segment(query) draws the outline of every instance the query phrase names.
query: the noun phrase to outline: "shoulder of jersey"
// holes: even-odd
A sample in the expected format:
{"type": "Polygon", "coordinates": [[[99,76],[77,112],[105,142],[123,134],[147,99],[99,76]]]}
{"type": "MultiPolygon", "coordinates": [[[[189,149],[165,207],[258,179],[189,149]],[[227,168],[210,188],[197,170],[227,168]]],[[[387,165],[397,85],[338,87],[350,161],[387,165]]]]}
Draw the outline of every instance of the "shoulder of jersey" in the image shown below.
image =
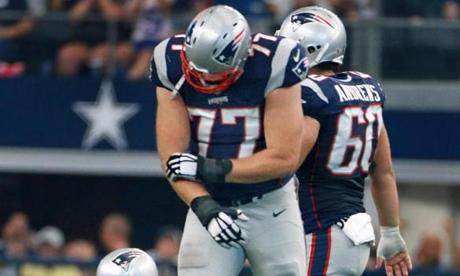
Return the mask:
{"type": "Polygon", "coordinates": [[[185,35],[176,35],[166,39],[159,43],[155,48],[153,54],[151,68],[151,74],[157,74],[158,78],[164,86],[171,90],[172,90],[181,77],[183,73],[182,72],[180,56],[180,52],[182,49],[185,35]]]}
{"type": "Polygon", "coordinates": [[[273,66],[283,64],[283,62],[277,61],[277,59],[286,58],[295,45],[294,41],[280,37],[262,34],[263,33],[255,33],[251,35],[252,39],[252,43],[249,57],[248,58],[246,64],[247,67],[250,67],[250,70],[258,72],[259,71],[266,71],[263,69],[269,69],[273,66]]]}
{"type": "Polygon", "coordinates": [[[263,80],[267,80],[266,93],[276,88],[289,86],[305,78],[307,73],[309,64],[306,58],[304,49],[295,41],[287,38],[262,34],[263,33],[256,33],[252,35],[251,52],[245,66],[245,72],[250,72],[247,77],[254,81],[263,80]]]}
{"type": "Polygon", "coordinates": [[[332,82],[330,77],[320,75],[310,74],[306,79],[301,82],[302,99],[309,101],[306,99],[317,101],[319,103],[328,104],[333,96],[334,96],[333,91],[334,83],[332,82]]]}

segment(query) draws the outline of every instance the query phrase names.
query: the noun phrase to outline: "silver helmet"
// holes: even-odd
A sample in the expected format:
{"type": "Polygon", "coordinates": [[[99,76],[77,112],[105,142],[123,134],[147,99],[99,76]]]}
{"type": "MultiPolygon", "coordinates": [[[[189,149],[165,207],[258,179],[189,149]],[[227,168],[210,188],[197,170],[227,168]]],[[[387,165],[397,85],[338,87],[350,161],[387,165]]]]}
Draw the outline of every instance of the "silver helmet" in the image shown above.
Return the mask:
{"type": "Polygon", "coordinates": [[[245,61],[248,57],[251,44],[251,34],[249,26],[245,18],[236,10],[228,6],[222,5],[217,5],[206,9],[197,15],[188,26],[185,36],[184,49],[181,54],[182,66],[183,72],[188,83],[197,90],[204,93],[214,93],[226,90],[231,84],[237,80],[242,73],[245,61]]]}
{"type": "Polygon", "coordinates": [[[112,252],[105,256],[100,262],[97,268],[97,276],[158,276],[158,272],[155,264],[152,258],[148,254],[141,250],[136,248],[124,248],[112,252]]]}
{"type": "Polygon", "coordinates": [[[312,67],[324,62],[332,62],[342,64],[344,58],[346,47],[346,32],[343,24],[336,14],[324,8],[316,6],[312,6],[298,9],[291,13],[283,22],[276,34],[290,38],[299,42],[306,50],[312,67]]]}

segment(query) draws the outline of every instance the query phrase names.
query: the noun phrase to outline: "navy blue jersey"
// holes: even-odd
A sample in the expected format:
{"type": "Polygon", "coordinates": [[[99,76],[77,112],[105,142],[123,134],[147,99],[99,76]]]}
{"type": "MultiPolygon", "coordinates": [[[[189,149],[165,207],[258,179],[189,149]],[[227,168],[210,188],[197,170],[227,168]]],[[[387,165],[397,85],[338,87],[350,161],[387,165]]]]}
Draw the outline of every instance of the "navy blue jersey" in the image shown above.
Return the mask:
{"type": "MultiPolygon", "coordinates": [[[[265,143],[263,123],[265,99],[274,89],[292,86],[305,78],[308,70],[308,62],[303,49],[295,42],[289,39],[258,34],[254,34],[251,54],[246,61],[243,74],[228,90],[217,94],[207,94],[198,92],[185,82],[179,92],[187,107],[190,118],[191,130],[191,141],[190,152],[211,158],[223,159],[230,158],[243,158],[251,155],[265,148],[265,143]]],[[[182,75],[180,55],[184,39],[182,34],[162,41],[155,49],[152,61],[150,78],[154,85],[165,88],[172,91],[182,75]]],[[[236,200],[243,197],[259,195],[276,189],[284,185],[291,176],[285,178],[247,185],[228,183],[224,185],[219,185],[219,191],[212,187],[208,187],[209,192],[216,200],[236,200]]]]}
{"type": "Polygon", "coordinates": [[[304,115],[312,117],[319,121],[320,125],[319,135],[315,145],[298,171],[297,175],[301,183],[299,193],[300,204],[306,233],[324,229],[339,220],[359,212],[364,212],[363,202],[364,182],[372,162],[380,131],[383,125],[382,110],[385,98],[382,88],[379,83],[370,76],[359,72],[343,72],[331,77],[312,75],[302,82],[302,103],[304,115]]]}

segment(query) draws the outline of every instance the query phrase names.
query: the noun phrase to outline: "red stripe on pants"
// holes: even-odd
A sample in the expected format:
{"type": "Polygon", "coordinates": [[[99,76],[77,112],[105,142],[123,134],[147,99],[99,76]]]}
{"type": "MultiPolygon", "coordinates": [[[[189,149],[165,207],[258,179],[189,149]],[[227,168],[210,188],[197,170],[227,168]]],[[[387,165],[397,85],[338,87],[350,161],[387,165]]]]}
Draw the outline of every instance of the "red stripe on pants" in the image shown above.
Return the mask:
{"type": "Polygon", "coordinates": [[[312,271],[314,258],[316,247],[316,233],[312,233],[312,242],[310,255],[309,264],[308,272],[308,276],[310,276],[312,275],[312,271]]]}
{"type": "Polygon", "coordinates": [[[327,231],[327,252],[326,259],[324,264],[322,276],[327,276],[327,272],[329,264],[330,257],[331,251],[331,242],[332,236],[331,238],[332,233],[331,232],[332,226],[329,226],[328,230],[327,231]]]}

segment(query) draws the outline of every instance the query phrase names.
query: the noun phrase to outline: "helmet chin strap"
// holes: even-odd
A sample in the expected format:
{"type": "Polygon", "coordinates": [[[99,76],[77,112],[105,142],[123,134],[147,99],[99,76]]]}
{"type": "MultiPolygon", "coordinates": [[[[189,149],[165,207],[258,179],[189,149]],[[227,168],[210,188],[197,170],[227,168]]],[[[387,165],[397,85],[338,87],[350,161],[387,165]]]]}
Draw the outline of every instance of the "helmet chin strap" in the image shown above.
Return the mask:
{"type": "Polygon", "coordinates": [[[171,99],[173,99],[179,94],[179,90],[180,90],[185,81],[185,76],[183,73],[181,77],[174,87],[174,90],[173,88],[171,99]]]}

